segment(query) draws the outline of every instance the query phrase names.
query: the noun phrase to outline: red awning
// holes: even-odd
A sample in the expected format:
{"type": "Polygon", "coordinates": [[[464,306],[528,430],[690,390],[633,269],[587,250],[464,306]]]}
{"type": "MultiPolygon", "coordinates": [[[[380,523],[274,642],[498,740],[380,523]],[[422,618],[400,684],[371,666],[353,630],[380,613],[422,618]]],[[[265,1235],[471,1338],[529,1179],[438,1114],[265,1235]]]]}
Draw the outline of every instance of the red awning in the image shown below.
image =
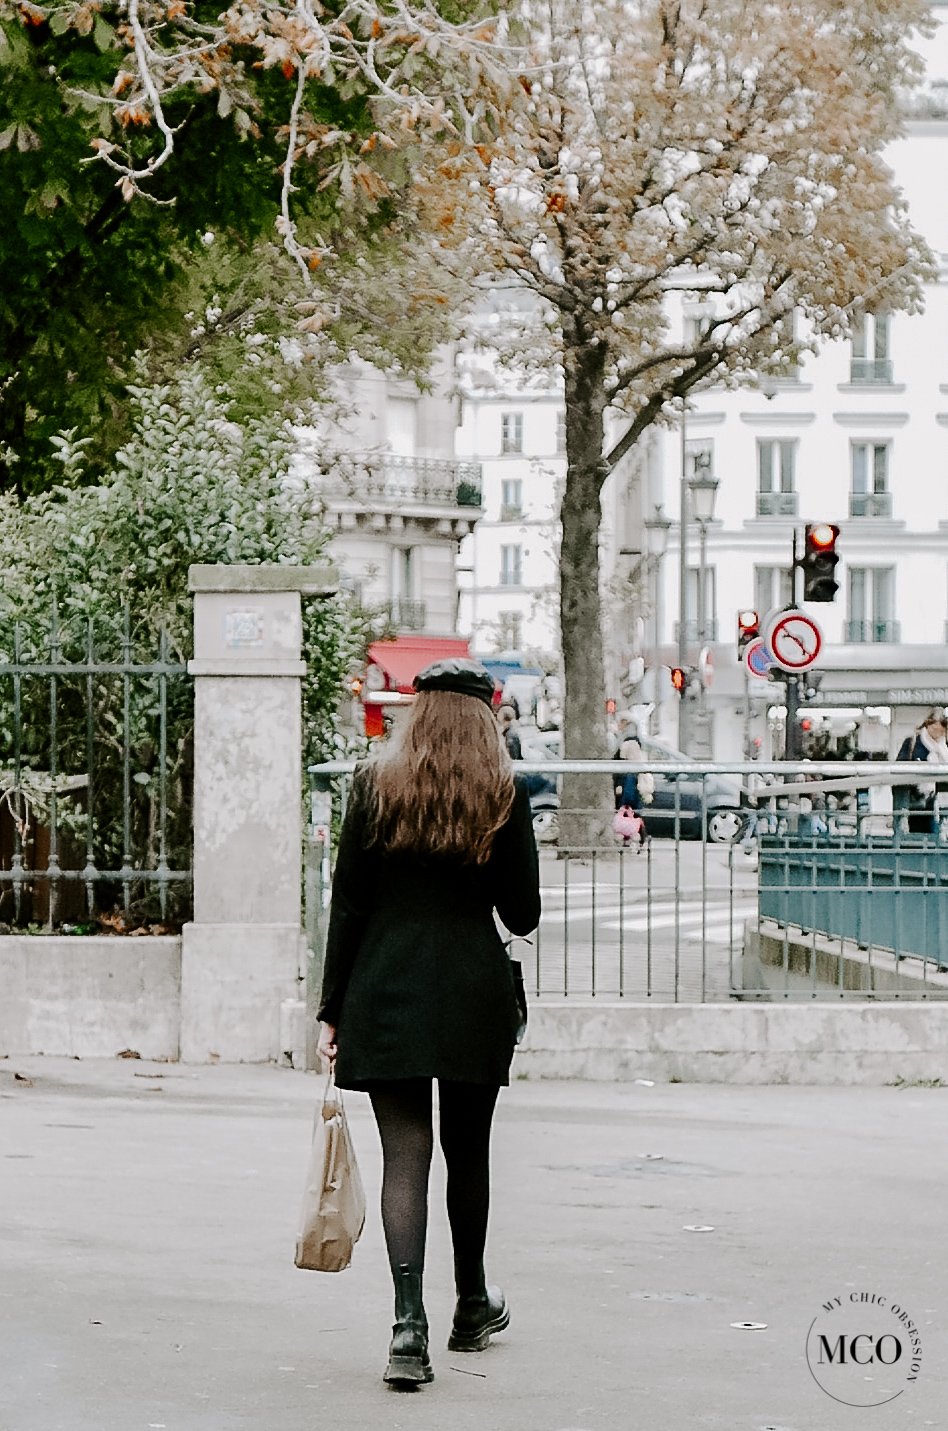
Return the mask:
{"type": "Polygon", "coordinates": [[[367,654],[369,662],[380,666],[388,678],[389,687],[408,693],[412,691],[413,679],[424,667],[437,660],[453,656],[469,657],[469,643],[467,639],[456,637],[400,636],[388,642],[376,642],[369,645],[367,654]]]}

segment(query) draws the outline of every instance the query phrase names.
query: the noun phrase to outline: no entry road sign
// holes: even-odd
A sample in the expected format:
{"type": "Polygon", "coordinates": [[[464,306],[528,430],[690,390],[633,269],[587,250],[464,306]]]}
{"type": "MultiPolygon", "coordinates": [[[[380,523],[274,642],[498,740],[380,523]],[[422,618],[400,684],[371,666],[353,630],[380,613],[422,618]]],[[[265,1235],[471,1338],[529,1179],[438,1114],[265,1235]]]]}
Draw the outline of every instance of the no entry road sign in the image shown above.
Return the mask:
{"type": "Polygon", "coordinates": [[[814,619],[801,609],[790,607],[776,614],[766,635],[766,643],[773,656],[775,663],[782,669],[791,673],[806,670],[817,661],[822,645],[822,634],[819,626],[814,619]]]}

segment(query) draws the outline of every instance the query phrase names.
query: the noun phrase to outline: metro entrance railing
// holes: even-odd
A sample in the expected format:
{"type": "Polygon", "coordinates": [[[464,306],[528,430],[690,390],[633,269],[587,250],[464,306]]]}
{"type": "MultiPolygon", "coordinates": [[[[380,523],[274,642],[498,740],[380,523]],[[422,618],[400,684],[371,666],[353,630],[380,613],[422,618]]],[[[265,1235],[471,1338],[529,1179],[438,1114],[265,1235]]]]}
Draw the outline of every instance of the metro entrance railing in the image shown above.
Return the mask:
{"type": "MultiPolygon", "coordinates": [[[[933,999],[948,997],[948,823],[937,809],[897,807],[933,774],[920,762],[679,763],[561,761],[516,763],[517,772],[542,778],[544,809],[561,797],[563,775],[601,773],[611,807],[590,811],[594,837],[585,845],[544,844],[541,848],[542,919],[532,941],[515,943],[529,991],[536,999],[662,1002],[828,999],[933,999]],[[656,777],[653,801],[640,807],[648,835],[641,847],[623,846],[611,835],[613,786],[621,775],[646,771],[656,777]],[[707,819],[721,799],[722,777],[732,781],[740,820],[724,826],[707,819]],[[706,832],[723,828],[736,833],[731,843],[714,842],[706,832]]],[[[333,839],[346,800],[353,762],[333,762],[311,768],[314,817],[311,825],[307,918],[314,950],[322,937],[329,897],[333,839]]]]}

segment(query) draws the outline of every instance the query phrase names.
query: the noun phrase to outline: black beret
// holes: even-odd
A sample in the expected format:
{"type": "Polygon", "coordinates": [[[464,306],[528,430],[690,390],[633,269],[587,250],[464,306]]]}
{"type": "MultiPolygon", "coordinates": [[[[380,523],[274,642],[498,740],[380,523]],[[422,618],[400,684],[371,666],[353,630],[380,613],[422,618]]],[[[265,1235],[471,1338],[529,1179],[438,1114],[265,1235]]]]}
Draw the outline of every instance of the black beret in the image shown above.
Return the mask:
{"type": "Polygon", "coordinates": [[[480,662],[460,657],[451,657],[431,663],[415,676],[413,684],[416,691],[447,691],[470,696],[480,699],[490,706],[493,702],[495,687],[493,679],[488,671],[480,662]]]}

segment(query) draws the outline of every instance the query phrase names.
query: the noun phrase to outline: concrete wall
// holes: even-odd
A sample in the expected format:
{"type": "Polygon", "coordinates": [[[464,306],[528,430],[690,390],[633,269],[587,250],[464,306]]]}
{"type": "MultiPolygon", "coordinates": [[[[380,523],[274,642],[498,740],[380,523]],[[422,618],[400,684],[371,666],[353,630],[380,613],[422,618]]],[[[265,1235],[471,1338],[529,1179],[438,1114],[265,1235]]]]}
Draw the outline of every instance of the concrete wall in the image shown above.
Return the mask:
{"type": "MultiPolygon", "coordinates": [[[[647,1078],[657,1081],[882,1085],[904,1080],[948,1079],[948,1003],[920,1002],[663,1005],[564,1002],[531,1004],[528,1034],[514,1061],[514,1078],[619,1081],[647,1078]]],[[[110,1058],[128,1047],[147,1059],[177,1060],[181,1017],[181,939],[174,937],[13,936],[0,937],[0,1056],[34,1054],[110,1058]]],[[[200,1053],[235,1062],[292,1057],[295,1066],[303,1066],[301,1003],[260,997],[259,978],[269,990],[267,967],[260,977],[235,968],[239,990],[218,989],[202,1024],[218,1033],[200,1053]],[[220,1009],[243,1009],[233,1029],[220,1021],[220,1009]]]]}
{"type": "Polygon", "coordinates": [[[88,1057],[111,1057],[128,1047],[148,1059],[177,1060],[179,1049],[181,972],[181,939],[173,936],[99,937],[9,935],[0,939],[0,1055],[31,1054],[88,1057]]]}
{"type": "Polygon", "coordinates": [[[890,951],[858,947],[850,941],[820,936],[784,938],[783,933],[761,928],[752,920],[746,924],[743,963],[743,987],[749,994],[767,998],[781,997],[785,993],[799,997],[811,997],[814,987],[821,997],[831,996],[841,990],[896,997],[913,995],[931,999],[948,999],[948,971],[939,970],[932,962],[913,955],[897,957],[890,951]]]}
{"type": "Polygon", "coordinates": [[[628,1081],[641,1078],[665,1081],[699,1082],[886,1085],[897,1081],[948,1080],[948,1004],[895,1002],[849,1004],[825,1002],[798,1004],[641,1005],[610,1003],[531,1004],[528,1034],[514,1061],[514,1078],[577,1078],[598,1081],[628,1081]]]}

